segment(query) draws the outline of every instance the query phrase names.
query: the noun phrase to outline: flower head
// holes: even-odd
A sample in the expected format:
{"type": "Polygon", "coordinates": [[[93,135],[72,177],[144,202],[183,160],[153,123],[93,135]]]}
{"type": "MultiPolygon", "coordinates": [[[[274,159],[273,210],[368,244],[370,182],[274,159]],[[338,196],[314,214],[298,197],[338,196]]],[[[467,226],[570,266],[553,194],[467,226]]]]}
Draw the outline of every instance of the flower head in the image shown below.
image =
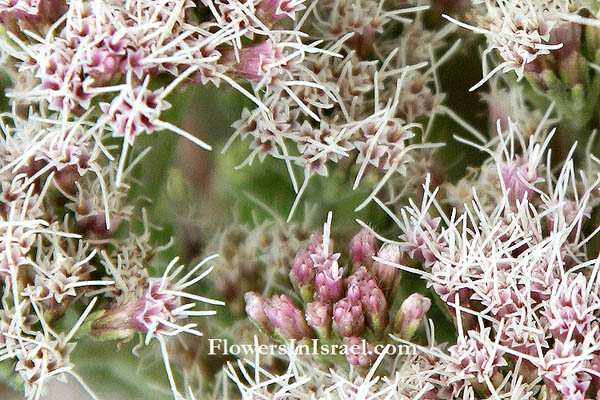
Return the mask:
{"type": "Polygon", "coordinates": [[[269,325],[269,320],[265,312],[265,309],[267,305],[267,300],[263,297],[253,292],[249,292],[244,295],[244,297],[246,304],[245,309],[246,313],[251,320],[265,330],[269,325]]]}
{"type": "Polygon", "coordinates": [[[162,111],[170,108],[170,104],[162,99],[160,90],[156,91],[152,91],[144,87],[137,87],[132,90],[126,90],[120,95],[114,98],[110,104],[103,102],[100,106],[107,118],[109,124],[113,130],[114,137],[123,137],[132,145],[136,136],[145,133],[151,133],[159,128],[158,121],[162,111]]]}
{"type": "MultiPolygon", "coordinates": [[[[148,278],[146,288],[141,297],[128,299],[120,304],[115,304],[96,319],[90,323],[91,335],[98,337],[109,336],[127,336],[134,332],[145,334],[145,343],[147,344],[154,338],[159,340],[185,332],[199,336],[203,334],[194,328],[198,324],[192,323],[181,325],[177,323],[193,316],[203,316],[214,315],[216,311],[193,310],[195,303],[183,303],[183,299],[215,305],[225,305],[220,301],[211,299],[188,292],[184,290],[198,282],[210,272],[211,268],[197,276],[193,276],[203,265],[217,256],[212,256],[203,260],[178,280],[173,280],[184,270],[182,265],[173,270],[179,258],[174,258],[167,266],[161,278],[148,278]]],[[[119,274],[117,269],[112,268],[113,273],[119,274]]],[[[131,296],[128,292],[122,296],[131,296]]],[[[118,274],[115,279],[120,280],[118,274]]]]}
{"type": "Polygon", "coordinates": [[[404,300],[395,318],[394,325],[395,333],[400,337],[406,340],[410,340],[431,306],[431,300],[418,293],[414,293],[404,300]]]}
{"type": "Polygon", "coordinates": [[[568,275],[560,281],[556,281],[549,299],[544,302],[544,314],[548,322],[548,329],[555,337],[561,340],[565,340],[570,337],[576,339],[582,339],[588,335],[592,330],[595,321],[594,310],[598,306],[592,294],[588,292],[588,281],[582,273],[575,275],[568,275]]]}
{"type": "Polygon", "coordinates": [[[372,256],[377,254],[378,248],[375,237],[372,232],[364,228],[352,238],[350,245],[350,253],[354,264],[358,266],[364,265],[369,267],[372,263],[372,256]]]}
{"type": "Polygon", "coordinates": [[[272,324],[278,332],[283,338],[300,340],[311,337],[315,334],[308,325],[302,311],[297,307],[289,296],[285,295],[274,295],[268,302],[265,307],[265,313],[272,324]]]}
{"type": "Polygon", "coordinates": [[[360,336],[364,328],[365,318],[362,306],[360,300],[353,300],[349,296],[336,302],[333,308],[333,326],[337,332],[341,337],[360,336]]]}
{"type": "Polygon", "coordinates": [[[332,306],[328,303],[317,301],[306,304],[306,320],[309,326],[313,328],[318,333],[319,337],[327,337],[330,331],[332,319],[332,306]]]}

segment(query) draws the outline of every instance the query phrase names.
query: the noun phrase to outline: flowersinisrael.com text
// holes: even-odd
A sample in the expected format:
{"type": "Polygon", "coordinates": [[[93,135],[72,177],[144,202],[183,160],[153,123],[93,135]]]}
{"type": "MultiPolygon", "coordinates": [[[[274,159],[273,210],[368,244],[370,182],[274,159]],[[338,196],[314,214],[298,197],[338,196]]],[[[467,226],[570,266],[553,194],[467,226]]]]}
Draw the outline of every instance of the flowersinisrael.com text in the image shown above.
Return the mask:
{"type": "Polygon", "coordinates": [[[356,344],[349,345],[341,343],[335,344],[320,343],[318,339],[304,340],[299,342],[294,339],[290,339],[286,344],[259,344],[256,337],[253,344],[248,343],[244,344],[230,344],[227,339],[209,338],[209,355],[231,355],[235,356],[244,355],[273,355],[277,354],[316,355],[337,355],[360,354],[386,354],[392,356],[413,355],[417,353],[417,346],[408,344],[380,344],[375,346],[371,346],[364,340],[356,344]]]}

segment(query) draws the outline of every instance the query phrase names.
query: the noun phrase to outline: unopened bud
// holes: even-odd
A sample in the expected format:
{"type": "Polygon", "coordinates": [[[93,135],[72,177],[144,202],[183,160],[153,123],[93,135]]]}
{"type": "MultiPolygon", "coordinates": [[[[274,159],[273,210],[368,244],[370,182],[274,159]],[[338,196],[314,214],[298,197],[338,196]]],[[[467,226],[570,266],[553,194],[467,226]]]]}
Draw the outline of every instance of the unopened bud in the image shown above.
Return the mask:
{"type": "Polygon", "coordinates": [[[267,300],[263,297],[253,292],[249,292],[244,295],[246,305],[245,309],[246,313],[252,322],[262,329],[268,332],[270,327],[270,323],[268,318],[265,312],[265,308],[267,300]]]}
{"type": "Polygon", "coordinates": [[[298,252],[294,260],[290,274],[290,280],[294,286],[295,289],[300,293],[303,300],[309,302],[313,299],[316,270],[313,262],[311,258],[311,252],[304,249],[298,252]]]}
{"type": "Polygon", "coordinates": [[[332,318],[332,308],[331,304],[318,301],[307,303],[306,310],[306,318],[308,325],[314,329],[321,338],[328,336],[330,331],[332,318]]]}
{"type": "Polygon", "coordinates": [[[285,295],[275,295],[265,304],[265,314],[276,329],[280,336],[287,339],[292,339],[301,340],[309,337],[313,337],[314,333],[307,323],[301,310],[297,307],[289,296],[285,295]]]}
{"type": "Polygon", "coordinates": [[[363,229],[353,237],[350,243],[350,253],[355,266],[369,266],[373,263],[372,256],[376,254],[378,249],[375,237],[368,229],[363,229]]]}
{"type": "Polygon", "coordinates": [[[136,307],[136,301],[132,301],[118,306],[114,304],[104,311],[99,311],[90,315],[88,318],[89,321],[83,326],[80,333],[87,332],[89,336],[99,340],[121,340],[129,338],[134,334],[135,329],[131,319],[136,307]]]}
{"type": "Polygon", "coordinates": [[[374,350],[374,346],[363,338],[354,336],[352,337],[348,337],[344,340],[347,350],[346,358],[350,365],[361,367],[369,367],[376,361],[378,356],[374,350]]]}
{"type": "Polygon", "coordinates": [[[315,279],[315,285],[316,293],[315,298],[323,302],[332,303],[340,299],[343,293],[343,280],[342,278],[343,270],[332,265],[330,268],[325,267],[318,272],[315,279]]]}
{"type": "MultiPolygon", "coordinates": [[[[376,261],[373,266],[373,273],[380,287],[385,293],[389,297],[394,287],[398,282],[401,276],[401,271],[397,268],[379,261],[376,261]]],[[[390,244],[386,244],[378,252],[377,257],[394,264],[400,264],[402,261],[402,251],[398,245],[390,244]]]]}
{"type": "Polygon", "coordinates": [[[335,329],[341,337],[360,336],[364,329],[365,319],[362,307],[360,302],[353,301],[348,298],[344,298],[336,303],[333,310],[333,325],[335,329]]]}
{"type": "Polygon", "coordinates": [[[413,336],[431,305],[431,300],[418,293],[414,293],[404,300],[396,315],[394,327],[394,331],[403,339],[410,340],[413,336]]]}
{"type": "Polygon", "coordinates": [[[377,336],[381,335],[388,321],[388,313],[387,302],[384,293],[380,288],[375,278],[367,271],[365,267],[361,267],[347,279],[348,287],[347,294],[347,298],[353,301],[360,301],[367,324],[377,336]]]}

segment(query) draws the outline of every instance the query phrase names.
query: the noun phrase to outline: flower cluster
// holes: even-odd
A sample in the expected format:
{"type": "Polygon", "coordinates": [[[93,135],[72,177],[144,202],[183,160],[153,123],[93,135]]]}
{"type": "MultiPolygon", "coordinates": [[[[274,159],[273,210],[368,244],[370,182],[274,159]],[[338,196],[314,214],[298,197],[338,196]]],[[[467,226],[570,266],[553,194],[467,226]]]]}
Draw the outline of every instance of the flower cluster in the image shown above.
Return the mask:
{"type": "Polygon", "coordinates": [[[159,341],[174,398],[181,396],[170,368],[165,338],[183,333],[200,334],[186,318],[212,314],[204,310],[192,310],[195,302],[222,304],[185,290],[204,278],[195,267],[175,281],[183,266],[170,273],[176,261],[168,264],[161,280],[153,279],[147,268],[163,248],[154,246],[144,213],[145,231],[140,235],[132,222],[139,214],[130,202],[131,172],[145,152],[131,159],[129,152],[139,136],[167,129],[207,150],[211,147],[178,126],[167,121],[164,112],[173,106],[168,96],[183,83],[197,85],[228,83],[267,111],[257,94],[262,88],[280,86],[291,77],[283,74],[288,64],[299,64],[307,51],[333,57],[333,52],[302,43],[302,33],[294,29],[278,31],[290,24],[305,7],[302,1],[213,2],[129,1],[42,1],[3,1],[0,7],[2,65],[12,83],[6,91],[12,112],[2,115],[0,145],[0,277],[2,281],[3,312],[7,322],[7,341],[2,347],[4,356],[17,360],[15,371],[23,381],[27,398],[39,398],[46,379],[68,373],[77,377],[69,360],[75,333],[99,339],[128,339],[135,331],[146,335],[146,345],[154,338],[159,341]],[[53,331],[54,322],[82,306],[91,305],[68,335],[53,331]],[[241,85],[249,79],[256,86],[253,94],[241,85]],[[92,298],[98,298],[101,310],[92,310],[92,298]],[[122,138],[122,146],[116,146],[112,137],[122,138]]]}
{"type": "MultiPolygon", "coordinates": [[[[354,188],[362,181],[368,168],[373,168],[379,179],[373,190],[375,194],[393,176],[405,176],[416,149],[433,149],[436,145],[415,139],[418,133],[429,134],[423,124],[430,121],[436,113],[443,113],[444,109],[440,107],[444,97],[435,81],[435,73],[453,51],[436,60],[433,52],[443,47],[450,32],[437,36],[426,30],[418,13],[413,22],[405,16],[425,10],[428,6],[415,6],[395,9],[395,5],[365,1],[319,1],[303,22],[306,30],[312,32],[324,42],[323,51],[307,50],[302,59],[284,57],[286,64],[269,70],[287,77],[284,82],[273,83],[270,76],[265,76],[259,81],[267,87],[261,101],[268,109],[244,109],[241,118],[232,125],[236,130],[227,146],[237,137],[250,141],[251,154],[240,165],[251,164],[257,157],[261,162],[268,156],[284,160],[297,197],[291,216],[312,175],[329,176],[335,164],[343,165],[356,173],[354,188]],[[383,34],[387,30],[402,31],[400,38],[392,39],[383,34]],[[299,166],[304,177],[301,185],[297,180],[294,165],[299,166]],[[426,46],[423,38],[430,39],[426,46]]],[[[249,65],[256,70],[257,59],[264,63],[273,59],[282,51],[265,44],[248,53],[249,65]]],[[[257,76],[244,70],[246,76],[259,80],[257,76]]]]}
{"type": "MultiPolygon", "coordinates": [[[[316,360],[337,365],[332,371],[340,383],[336,390],[341,399],[386,393],[397,398],[409,398],[418,394],[428,399],[538,398],[593,399],[599,389],[598,305],[600,301],[598,289],[598,257],[588,258],[586,247],[599,231],[584,229],[598,201],[599,174],[591,171],[574,174],[573,148],[556,176],[544,154],[554,132],[543,133],[547,119],[542,119],[539,128],[525,140],[516,123],[508,119],[506,129],[498,123],[498,136],[492,145],[479,148],[491,156],[477,171],[466,178],[474,190],[463,198],[462,211],[445,212],[445,206],[435,199],[456,193],[449,183],[431,192],[426,181],[421,205],[411,202],[396,217],[381,201],[377,201],[396,223],[402,232],[397,241],[388,240],[379,248],[377,239],[367,226],[352,238],[349,248],[350,262],[343,265],[340,254],[334,252],[329,220],[321,235],[313,235],[306,248],[297,253],[289,276],[295,291],[269,298],[252,293],[246,295],[246,310],[250,318],[260,329],[278,340],[319,341],[352,345],[364,343],[363,352],[346,355],[346,361],[359,373],[353,378],[341,371],[339,360],[316,360]],[[375,345],[393,340],[410,340],[432,304],[430,299],[417,293],[404,297],[399,287],[400,271],[415,274],[425,280],[457,330],[456,344],[437,346],[431,337],[429,347],[421,347],[410,371],[398,369],[393,385],[388,379],[393,378],[387,358],[373,351],[375,345]],[[386,377],[380,382],[371,381],[376,370],[386,377]],[[389,306],[403,297],[392,314],[389,306]],[[414,383],[414,374],[421,376],[420,386],[414,383]]],[[[316,389],[319,394],[335,390],[326,375],[313,367],[310,372],[294,369],[295,378],[316,389]]],[[[240,379],[231,365],[227,373],[242,393],[253,393],[262,386],[240,379]]],[[[290,356],[290,364],[300,362],[290,356]]]]}
{"type": "MultiPolygon", "coordinates": [[[[84,381],[85,372],[75,360],[98,355],[82,346],[81,338],[124,344],[136,336],[146,355],[160,354],[170,395],[176,400],[241,396],[245,399],[521,399],[600,399],[600,227],[600,160],[596,156],[600,113],[600,0],[200,0],[0,0],[0,83],[6,96],[0,103],[0,353],[4,381],[20,386],[27,400],[41,399],[52,379],[73,379],[93,398],[99,398],[84,381]],[[204,333],[244,348],[266,344],[288,350],[301,345],[318,352],[242,356],[233,352],[210,356],[204,333]],[[483,75],[469,63],[477,58],[477,34],[484,36],[483,75]],[[210,150],[209,141],[231,151],[214,162],[201,149],[210,150]],[[311,217],[331,208],[322,230],[315,228],[311,217]],[[468,95],[468,87],[482,91],[480,105],[468,95]],[[207,323],[205,318],[219,305],[228,305],[207,323]],[[397,345],[415,350],[409,354],[394,354],[397,345]],[[232,171],[252,164],[254,169],[234,175],[232,171]],[[304,214],[298,211],[301,199],[307,200],[304,214]],[[491,136],[479,131],[489,125],[491,136]]],[[[149,397],[140,384],[127,383],[139,391],[129,397],[149,397]]],[[[107,362],[103,372],[120,364],[107,362]]]]}
{"type": "MultiPolygon", "coordinates": [[[[163,112],[172,106],[165,98],[182,83],[202,84],[227,82],[260,106],[263,113],[269,109],[257,96],[262,87],[289,87],[288,81],[295,79],[286,72],[292,64],[300,66],[305,53],[314,53],[329,57],[335,53],[300,41],[301,32],[292,30],[279,32],[273,25],[285,25],[305,8],[303,1],[207,2],[197,5],[191,1],[169,2],[136,1],[123,3],[118,1],[73,1],[10,2],[0,11],[8,37],[3,39],[2,46],[15,86],[8,94],[14,103],[56,112],[62,121],[81,117],[98,128],[99,133],[124,138],[117,178],[120,184],[128,149],[139,135],[160,130],[169,130],[206,149],[211,147],[186,131],[162,119],[163,112]],[[253,94],[239,83],[247,80],[256,85],[253,94]],[[164,75],[172,78],[164,85],[164,75]]],[[[306,86],[321,86],[313,78],[306,86]]]]}
{"type": "Polygon", "coordinates": [[[349,251],[351,259],[346,268],[339,265],[340,253],[334,253],[334,244],[331,236],[331,212],[322,234],[312,234],[307,247],[299,250],[295,257],[289,275],[296,297],[300,298],[300,305],[286,293],[266,298],[250,291],[245,295],[247,315],[262,330],[275,338],[285,341],[289,339],[301,340],[316,338],[325,343],[339,342],[344,343],[350,348],[365,341],[362,351],[369,349],[363,354],[346,353],[347,361],[352,365],[360,367],[370,367],[378,356],[373,349],[375,345],[389,342],[388,334],[392,333],[406,341],[412,338],[431,305],[431,300],[416,292],[404,299],[396,313],[391,316],[391,306],[400,294],[397,289],[401,270],[372,259],[377,257],[391,264],[401,263],[402,252],[397,246],[384,244],[380,249],[373,234],[363,229],[351,239],[349,251]]]}
{"type": "Polygon", "coordinates": [[[449,381],[455,397],[474,392],[507,396],[529,390],[542,381],[546,395],[567,398],[588,398],[599,389],[596,383],[598,348],[597,308],[600,301],[597,289],[598,259],[586,259],[585,244],[596,234],[586,235],[582,229],[597,201],[598,176],[582,177],[577,182],[572,159],[567,159],[555,180],[550,174],[551,166],[543,163],[544,150],[550,137],[537,133],[526,142],[510,119],[507,132],[499,131],[497,150],[484,149],[492,156],[474,179],[472,195],[462,214],[447,215],[429,190],[419,208],[415,203],[402,210],[402,218],[398,220],[403,233],[400,243],[420,268],[399,267],[420,275],[445,304],[458,329],[458,343],[448,349],[454,361],[451,367],[454,377],[449,381]],[[519,388],[509,384],[506,366],[514,378],[519,377],[519,388]]]}
{"type": "MultiPolygon", "coordinates": [[[[206,276],[197,272],[202,264],[186,273],[181,280],[175,281],[175,276],[183,271],[182,267],[170,272],[176,261],[168,265],[161,281],[150,277],[147,268],[149,263],[162,248],[151,246],[149,231],[139,236],[131,224],[135,208],[125,202],[128,186],[116,182],[117,166],[105,163],[110,155],[99,139],[100,128],[92,125],[82,116],[72,120],[61,120],[56,113],[36,112],[31,108],[27,120],[15,115],[5,116],[1,122],[2,131],[0,169],[2,184],[0,199],[0,271],[3,321],[1,351],[3,359],[14,359],[14,375],[23,384],[25,397],[35,400],[42,395],[46,382],[54,378],[74,377],[91,396],[95,396],[74,369],[70,356],[75,347],[75,338],[85,335],[100,339],[128,339],[136,332],[146,334],[146,345],[153,338],[157,338],[164,350],[167,337],[185,332],[199,334],[194,323],[181,324],[182,320],[191,317],[209,315],[215,312],[192,310],[196,302],[222,304],[184,290],[206,276]],[[68,332],[59,331],[55,325],[66,316],[84,308],[84,312],[68,332]]],[[[174,395],[178,393],[170,371],[168,354],[162,352],[174,395]]]]}
{"type": "Polygon", "coordinates": [[[518,80],[525,78],[528,86],[557,104],[562,116],[579,128],[586,126],[594,116],[596,106],[594,102],[586,102],[586,96],[595,96],[598,90],[597,48],[598,26],[597,3],[577,0],[557,1],[536,0],[525,2],[510,0],[499,0],[495,1],[474,1],[472,20],[466,23],[447,16],[447,18],[462,27],[485,36],[487,40],[487,47],[482,54],[483,77],[471,90],[478,88],[500,71],[505,73],[514,71],[518,80]],[[581,16],[592,13],[591,17],[581,16]],[[577,113],[577,118],[570,117],[577,113]]]}

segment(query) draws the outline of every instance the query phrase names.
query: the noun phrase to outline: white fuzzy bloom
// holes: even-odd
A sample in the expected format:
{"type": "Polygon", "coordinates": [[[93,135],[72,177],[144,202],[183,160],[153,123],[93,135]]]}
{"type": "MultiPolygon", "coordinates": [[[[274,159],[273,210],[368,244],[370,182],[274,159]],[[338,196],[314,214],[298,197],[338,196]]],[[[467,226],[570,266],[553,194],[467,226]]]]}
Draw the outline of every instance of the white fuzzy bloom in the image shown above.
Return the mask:
{"type": "Polygon", "coordinates": [[[440,215],[439,227],[435,224],[427,235],[421,234],[419,243],[431,258],[419,257],[423,270],[396,264],[392,266],[421,275],[450,308],[459,330],[459,343],[450,351],[458,360],[452,370],[456,373],[452,380],[455,395],[464,395],[483,388],[499,391],[504,379],[496,367],[504,365],[507,357],[522,366],[523,374],[531,374],[540,369],[562,394],[583,388],[567,385],[570,375],[583,374],[594,349],[590,344],[597,339],[598,327],[595,321],[600,300],[597,285],[599,259],[587,259],[581,247],[591,238],[584,236],[581,229],[590,206],[592,193],[598,189],[600,177],[591,183],[584,178],[584,185],[578,184],[570,152],[556,178],[551,173],[551,165],[542,163],[549,136],[541,134],[544,120],[535,134],[526,141],[509,119],[508,131],[500,129],[497,140],[480,149],[490,154],[489,164],[484,163],[482,170],[489,169],[483,184],[473,187],[472,202],[464,206],[465,212],[447,214],[434,198],[438,190],[430,191],[426,181],[423,202],[419,207],[413,203],[401,210],[402,218],[398,219],[385,208],[405,234],[402,238],[412,247],[414,232],[422,231],[432,213],[440,215]],[[517,159],[527,170],[515,171],[510,185],[503,166],[517,159]],[[549,351],[550,336],[556,341],[575,341],[572,345],[549,351]],[[520,199],[510,195],[519,185],[525,190],[520,199]],[[481,331],[489,322],[493,325],[493,333],[481,331]],[[579,369],[571,373],[568,362],[576,363],[579,369]],[[587,348],[583,354],[574,349],[587,348]],[[534,178],[527,174],[536,170],[534,178]]]}
{"type": "Polygon", "coordinates": [[[540,58],[562,48],[564,43],[554,42],[551,37],[551,32],[567,22],[564,14],[575,14],[581,6],[577,1],[519,0],[483,0],[474,2],[477,11],[476,24],[472,26],[447,16],[445,17],[460,26],[486,36],[488,46],[482,56],[484,78],[470,90],[474,90],[486,82],[499,71],[507,72],[515,71],[520,80],[527,71],[540,72],[540,66],[536,64],[540,58]],[[488,55],[495,51],[500,55],[500,63],[490,70],[488,66],[488,55]]]}

